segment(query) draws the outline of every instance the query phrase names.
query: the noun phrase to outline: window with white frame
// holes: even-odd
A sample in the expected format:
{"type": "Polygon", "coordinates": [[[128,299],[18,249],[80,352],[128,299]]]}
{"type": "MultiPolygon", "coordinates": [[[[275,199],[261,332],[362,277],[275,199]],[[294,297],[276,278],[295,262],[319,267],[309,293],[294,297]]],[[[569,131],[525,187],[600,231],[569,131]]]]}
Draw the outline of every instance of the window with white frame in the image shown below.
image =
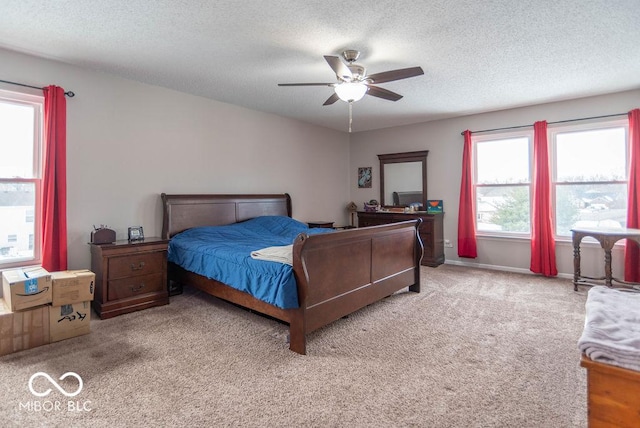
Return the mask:
{"type": "MultiPolygon", "coordinates": [[[[552,215],[555,226],[555,236],[562,239],[570,236],[573,227],[601,227],[618,228],[626,226],[628,175],[628,155],[627,150],[628,124],[627,120],[619,120],[584,124],[558,125],[550,126],[548,140],[551,160],[553,203],[552,215]]],[[[489,134],[473,136],[474,150],[474,175],[476,218],[476,229],[479,235],[512,236],[530,237],[533,130],[511,134],[489,134]]]]}
{"type": "Polygon", "coordinates": [[[552,147],[553,190],[555,206],[555,232],[557,237],[570,236],[572,227],[609,227],[616,228],[625,227],[628,195],[627,146],[628,122],[624,120],[550,128],[550,143],[552,147]]]}
{"type": "Polygon", "coordinates": [[[531,164],[531,143],[533,136],[532,130],[516,133],[496,135],[482,135],[473,137],[474,148],[475,174],[476,229],[479,234],[514,235],[530,235],[531,164]]]}
{"type": "Polygon", "coordinates": [[[39,226],[41,198],[41,165],[43,106],[43,97],[32,95],[0,90],[0,268],[40,262],[40,240],[41,232],[39,226]]]}

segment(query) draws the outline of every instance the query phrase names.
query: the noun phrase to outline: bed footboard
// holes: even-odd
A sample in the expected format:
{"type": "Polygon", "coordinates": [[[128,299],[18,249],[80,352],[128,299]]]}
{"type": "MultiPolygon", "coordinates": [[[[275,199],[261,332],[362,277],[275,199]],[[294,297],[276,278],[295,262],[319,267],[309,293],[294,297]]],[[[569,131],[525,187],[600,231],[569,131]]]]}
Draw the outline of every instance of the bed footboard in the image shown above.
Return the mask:
{"type": "Polygon", "coordinates": [[[290,349],[301,354],[305,354],[305,335],[317,329],[407,287],[413,292],[420,292],[420,265],[423,249],[417,230],[419,219],[399,223],[349,230],[334,233],[308,236],[299,235],[294,244],[294,270],[297,282],[301,314],[296,318],[301,324],[290,323],[290,349]]]}

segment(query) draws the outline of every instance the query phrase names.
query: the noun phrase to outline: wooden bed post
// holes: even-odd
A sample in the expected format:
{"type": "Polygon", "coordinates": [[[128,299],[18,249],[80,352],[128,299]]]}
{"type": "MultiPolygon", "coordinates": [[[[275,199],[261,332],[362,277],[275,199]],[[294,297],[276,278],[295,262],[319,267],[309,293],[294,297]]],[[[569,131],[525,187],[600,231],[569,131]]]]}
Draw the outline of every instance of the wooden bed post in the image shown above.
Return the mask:
{"type": "Polygon", "coordinates": [[[302,306],[301,308],[294,310],[293,315],[290,321],[289,333],[290,344],[289,349],[292,351],[302,355],[306,355],[306,335],[305,331],[306,329],[304,312],[304,308],[302,306]]]}
{"type": "Polygon", "coordinates": [[[304,273],[305,271],[302,265],[302,259],[301,254],[303,246],[307,238],[306,234],[299,234],[294,241],[293,252],[293,258],[294,262],[293,267],[296,279],[299,308],[292,310],[292,316],[289,322],[290,338],[290,350],[306,356],[306,314],[305,312],[307,301],[308,279],[304,273]]]}

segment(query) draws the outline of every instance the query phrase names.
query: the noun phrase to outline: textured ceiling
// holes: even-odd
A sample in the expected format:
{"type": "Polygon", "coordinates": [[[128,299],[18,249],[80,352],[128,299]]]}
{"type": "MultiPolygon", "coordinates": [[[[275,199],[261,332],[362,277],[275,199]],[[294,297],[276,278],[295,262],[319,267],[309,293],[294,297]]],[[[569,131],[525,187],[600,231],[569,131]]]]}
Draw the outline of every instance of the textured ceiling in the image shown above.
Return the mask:
{"type": "Polygon", "coordinates": [[[330,87],[277,87],[277,83],[300,82],[334,82],[335,76],[322,55],[338,55],[346,48],[363,52],[358,62],[367,67],[369,74],[405,67],[422,66],[425,75],[379,85],[405,96],[397,103],[369,96],[353,105],[353,132],[540,103],[640,88],[640,0],[544,0],[526,1],[502,0],[377,1],[364,3],[352,1],[204,0],[114,0],[84,1],[0,0],[0,47],[60,61],[257,110],[264,111],[344,131],[348,128],[348,105],[340,101],[327,107],[321,104],[333,93],[330,87]]]}

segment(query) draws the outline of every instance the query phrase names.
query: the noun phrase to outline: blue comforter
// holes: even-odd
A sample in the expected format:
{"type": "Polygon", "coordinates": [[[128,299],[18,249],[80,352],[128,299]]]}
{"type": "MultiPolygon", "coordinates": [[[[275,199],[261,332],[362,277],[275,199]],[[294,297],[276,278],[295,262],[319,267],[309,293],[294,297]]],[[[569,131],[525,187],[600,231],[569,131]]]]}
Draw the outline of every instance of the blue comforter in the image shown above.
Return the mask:
{"type": "Polygon", "coordinates": [[[256,298],[278,307],[286,309],[298,307],[297,289],[292,266],[282,263],[252,259],[250,253],[267,247],[290,245],[300,233],[312,234],[329,232],[333,229],[310,228],[305,224],[291,218],[282,216],[264,216],[225,226],[213,226],[192,228],[176,235],[170,241],[168,252],[168,260],[187,270],[218,281],[250,294],[256,298]]]}

